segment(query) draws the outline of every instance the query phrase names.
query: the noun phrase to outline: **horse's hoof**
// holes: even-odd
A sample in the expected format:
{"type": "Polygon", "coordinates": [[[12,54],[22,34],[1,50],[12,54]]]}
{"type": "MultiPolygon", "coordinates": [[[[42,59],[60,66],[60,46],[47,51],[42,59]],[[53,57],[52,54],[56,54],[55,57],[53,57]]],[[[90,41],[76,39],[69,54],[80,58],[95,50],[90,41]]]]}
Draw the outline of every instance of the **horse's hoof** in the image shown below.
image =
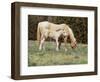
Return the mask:
{"type": "Polygon", "coordinates": [[[46,50],[44,46],[43,50],[45,51],[46,50]]]}
{"type": "Polygon", "coordinates": [[[69,50],[65,49],[65,53],[66,52],[69,50]]]}
{"type": "Polygon", "coordinates": [[[39,49],[40,52],[42,49],[39,49]]]}
{"type": "Polygon", "coordinates": [[[56,49],[56,51],[59,51],[59,49],[56,49]]]}

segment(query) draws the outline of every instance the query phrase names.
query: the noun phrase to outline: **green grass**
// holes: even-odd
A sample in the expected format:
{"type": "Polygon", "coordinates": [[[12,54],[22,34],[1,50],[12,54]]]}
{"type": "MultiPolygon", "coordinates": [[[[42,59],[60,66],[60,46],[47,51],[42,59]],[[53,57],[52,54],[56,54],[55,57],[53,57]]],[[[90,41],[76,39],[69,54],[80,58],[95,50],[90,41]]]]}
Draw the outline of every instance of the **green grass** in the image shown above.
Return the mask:
{"type": "Polygon", "coordinates": [[[86,44],[78,44],[76,49],[72,49],[70,45],[71,44],[67,44],[67,49],[69,50],[65,52],[64,49],[64,44],[61,45],[61,47],[60,51],[56,51],[56,47],[55,49],[56,46],[54,42],[45,42],[45,45],[46,49],[44,50],[39,51],[38,47],[38,43],[35,41],[29,40],[28,43],[28,66],[41,66],[56,65],[65,65],[80,64],[84,64],[88,63],[87,60],[88,62],[87,58],[88,60],[87,55],[87,50],[88,52],[87,48],[88,49],[86,44]]]}

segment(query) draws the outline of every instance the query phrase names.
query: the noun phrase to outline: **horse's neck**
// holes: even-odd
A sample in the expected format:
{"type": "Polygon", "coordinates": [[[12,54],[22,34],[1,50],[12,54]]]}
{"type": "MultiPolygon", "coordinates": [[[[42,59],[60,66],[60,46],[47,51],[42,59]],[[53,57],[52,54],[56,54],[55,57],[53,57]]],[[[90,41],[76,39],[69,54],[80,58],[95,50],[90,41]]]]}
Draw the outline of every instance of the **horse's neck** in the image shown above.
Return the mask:
{"type": "Polygon", "coordinates": [[[75,40],[75,38],[72,30],[69,28],[69,36],[71,40],[71,42],[74,42],[75,40]]]}

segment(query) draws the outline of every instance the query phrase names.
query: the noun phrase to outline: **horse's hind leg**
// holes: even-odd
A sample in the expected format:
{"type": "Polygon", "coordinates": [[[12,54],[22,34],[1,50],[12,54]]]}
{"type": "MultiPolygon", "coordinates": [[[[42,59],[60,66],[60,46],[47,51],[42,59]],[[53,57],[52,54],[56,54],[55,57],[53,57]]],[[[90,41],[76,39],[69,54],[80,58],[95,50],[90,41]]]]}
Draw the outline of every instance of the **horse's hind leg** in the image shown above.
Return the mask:
{"type": "Polygon", "coordinates": [[[40,43],[39,50],[42,50],[45,39],[46,38],[42,36],[41,39],[40,43]]]}
{"type": "Polygon", "coordinates": [[[59,46],[58,37],[56,40],[56,51],[59,51],[59,46]]]}

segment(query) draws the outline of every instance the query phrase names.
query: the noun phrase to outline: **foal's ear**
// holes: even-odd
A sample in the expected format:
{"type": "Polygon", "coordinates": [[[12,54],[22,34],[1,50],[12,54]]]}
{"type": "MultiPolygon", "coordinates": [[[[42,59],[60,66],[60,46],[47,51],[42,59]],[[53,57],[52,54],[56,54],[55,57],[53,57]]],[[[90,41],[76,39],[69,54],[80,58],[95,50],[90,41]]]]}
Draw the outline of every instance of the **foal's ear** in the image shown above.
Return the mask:
{"type": "Polygon", "coordinates": [[[61,31],[63,29],[58,29],[55,31],[61,31]]]}

